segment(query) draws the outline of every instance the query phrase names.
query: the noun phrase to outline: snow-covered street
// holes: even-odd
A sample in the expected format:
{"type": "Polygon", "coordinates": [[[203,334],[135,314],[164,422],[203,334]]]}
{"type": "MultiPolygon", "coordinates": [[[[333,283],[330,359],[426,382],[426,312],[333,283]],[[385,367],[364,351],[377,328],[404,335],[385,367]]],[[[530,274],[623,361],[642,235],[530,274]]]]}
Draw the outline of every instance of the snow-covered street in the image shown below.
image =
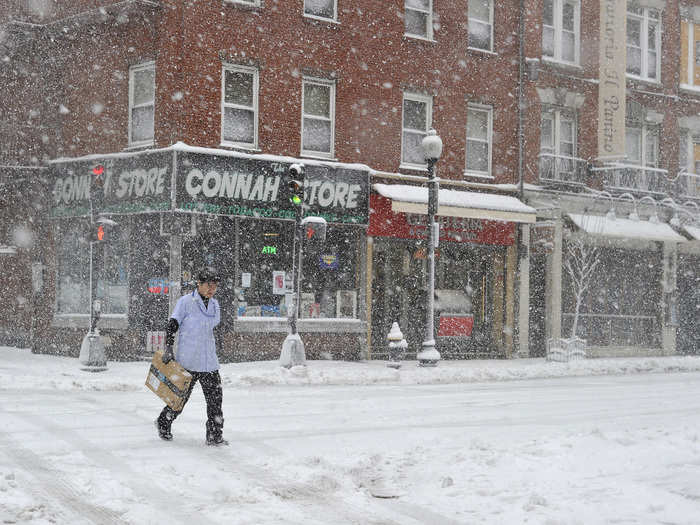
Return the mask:
{"type": "Polygon", "coordinates": [[[147,363],[110,363],[108,371],[98,375],[81,371],[76,359],[31,354],[28,350],[0,349],[0,523],[305,523],[441,524],[458,523],[700,523],[700,358],[673,358],[605,360],[564,365],[535,360],[464,362],[443,362],[435,369],[418,369],[413,361],[396,373],[379,363],[310,362],[306,372],[281,370],[272,362],[223,365],[226,448],[204,446],[204,401],[199,386],[173,430],[174,442],[159,441],[152,422],[163,405],[144,385],[147,363]],[[502,380],[521,376],[536,379],[502,380]]]}

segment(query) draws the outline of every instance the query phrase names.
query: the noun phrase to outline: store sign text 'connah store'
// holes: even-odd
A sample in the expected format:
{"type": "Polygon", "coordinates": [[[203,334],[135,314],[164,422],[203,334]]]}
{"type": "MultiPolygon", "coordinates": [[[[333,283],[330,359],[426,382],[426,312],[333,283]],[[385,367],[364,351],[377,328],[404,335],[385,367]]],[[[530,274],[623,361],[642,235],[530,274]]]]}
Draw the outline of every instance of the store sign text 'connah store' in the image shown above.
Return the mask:
{"type": "MultiPolygon", "coordinates": [[[[186,151],[160,150],[120,156],[95,157],[54,162],[51,167],[53,195],[51,217],[89,216],[92,190],[94,211],[105,213],[144,213],[170,210],[232,216],[264,218],[294,219],[295,209],[287,194],[285,179],[289,163],[254,158],[219,155],[186,151]],[[100,184],[101,191],[95,192],[96,182],[100,184]],[[175,188],[171,187],[175,168],[175,188]]],[[[324,217],[329,223],[352,224],[369,224],[369,172],[339,166],[305,165],[305,187],[304,214],[324,217]]]]}
{"type": "MultiPolygon", "coordinates": [[[[234,216],[288,219],[294,218],[295,209],[287,194],[285,179],[289,164],[252,158],[227,157],[196,153],[186,152],[178,154],[176,210],[234,216]]],[[[369,208],[369,177],[366,171],[315,165],[305,165],[304,214],[320,216],[332,223],[367,224],[369,208]]]]}

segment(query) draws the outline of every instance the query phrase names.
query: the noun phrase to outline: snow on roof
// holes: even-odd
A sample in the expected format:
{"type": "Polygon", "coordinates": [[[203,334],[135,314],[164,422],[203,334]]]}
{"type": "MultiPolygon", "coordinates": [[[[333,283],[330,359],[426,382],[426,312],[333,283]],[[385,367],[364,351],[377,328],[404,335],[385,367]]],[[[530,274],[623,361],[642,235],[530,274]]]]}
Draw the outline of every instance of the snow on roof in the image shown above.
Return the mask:
{"type": "MultiPolygon", "coordinates": [[[[439,189],[439,204],[445,206],[493,210],[531,214],[536,214],[536,209],[526,205],[516,198],[511,196],[454,190],[439,189]]],[[[428,187],[401,185],[390,185],[377,183],[372,186],[380,195],[395,201],[411,202],[421,204],[428,204],[428,187]]]]}
{"type": "Polygon", "coordinates": [[[110,158],[126,158],[141,155],[147,153],[165,152],[170,151],[196,153],[245,159],[249,159],[285,163],[300,163],[304,165],[327,166],[337,168],[341,168],[371,172],[373,170],[369,166],[358,163],[345,163],[312,159],[301,159],[292,157],[277,155],[248,153],[223,149],[199,147],[186,144],[182,142],[177,142],[170,146],[163,148],[124,152],[103,154],[92,154],[80,157],[72,158],[59,158],[49,161],[52,164],[110,158]]]}
{"type": "Polygon", "coordinates": [[[655,241],[686,242],[685,238],[678,234],[666,223],[641,220],[633,220],[625,218],[610,218],[606,216],[583,214],[567,213],[569,217],[575,224],[579,228],[590,234],[619,238],[641,239],[655,241]]]}

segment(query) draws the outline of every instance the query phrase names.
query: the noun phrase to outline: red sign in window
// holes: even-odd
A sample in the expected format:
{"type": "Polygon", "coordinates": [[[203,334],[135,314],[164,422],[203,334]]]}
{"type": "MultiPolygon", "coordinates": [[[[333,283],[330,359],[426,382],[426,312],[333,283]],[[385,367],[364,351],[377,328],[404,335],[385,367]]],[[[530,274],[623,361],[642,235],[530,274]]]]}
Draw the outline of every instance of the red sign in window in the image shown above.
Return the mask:
{"type": "Polygon", "coordinates": [[[463,337],[470,336],[472,333],[474,323],[474,319],[472,315],[441,315],[439,320],[438,337],[453,336],[461,336],[463,337]]]}

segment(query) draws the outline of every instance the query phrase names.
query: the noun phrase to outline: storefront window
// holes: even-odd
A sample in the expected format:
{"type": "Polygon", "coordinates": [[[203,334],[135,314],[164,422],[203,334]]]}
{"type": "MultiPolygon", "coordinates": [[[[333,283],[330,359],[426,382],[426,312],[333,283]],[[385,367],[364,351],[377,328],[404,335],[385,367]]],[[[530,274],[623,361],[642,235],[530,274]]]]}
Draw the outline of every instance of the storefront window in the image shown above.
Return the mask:
{"type": "Polygon", "coordinates": [[[322,246],[312,248],[305,246],[303,257],[300,308],[300,318],[358,318],[359,266],[358,262],[359,244],[359,235],[356,228],[329,225],[326,240],[322,246]]]}
{"type": "MultiPolygon", "coordinates": [[[[606,268],[595,273],[584,295],[579,314],[577,335],[588,340],[589,344],[604,346],[659,346],[659,305],[661,301],[661,258],[659,252],[637,252],[615,249],[600,250],[598,268],[606,268]]],[[[568,274],[563,272],[563,331],[568,336],[571,330],[575,311],[575,289],[568,274]]]]}
{"type": "Polygon", "coordinates": [[[125,219],[120,219],[120,224],[111,240],[102,244],[103,254],[103,262],[101,271],[98,275],[98,280],[96,297],[101,300],[101,314],[127,314],[129,301],[128,284],[129,253],[128,230],[125,219]]]}
{"type": "Polygon", "coordinates": [[[87,226],[82,228],[74,222],[62,221],[56,225],[57,253],[57,293],[56,297],[58,314],[85,314],[89,315],[90,311],[90,244],[87,238],[87,226]]]}
{"type": "Polygon", "coordinates": [[[250,220],[240,220],[240,238],[239,265],[240,273],[238,281],[238,317],[286,317],[287,313],[285,301],[285,275],[292,270],[292,253],[294,224],[290,221],[250,220]]]}

